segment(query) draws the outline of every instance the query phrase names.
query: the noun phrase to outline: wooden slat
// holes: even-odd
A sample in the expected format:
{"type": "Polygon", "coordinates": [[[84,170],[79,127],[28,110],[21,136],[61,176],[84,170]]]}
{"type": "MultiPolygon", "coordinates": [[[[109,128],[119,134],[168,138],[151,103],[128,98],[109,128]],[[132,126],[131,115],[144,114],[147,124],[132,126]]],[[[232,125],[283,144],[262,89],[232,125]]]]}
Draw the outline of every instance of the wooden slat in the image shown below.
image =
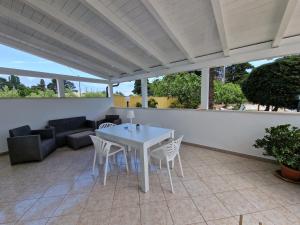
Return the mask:
{"type": "Polygon", "coordinates": [[[100,33],[93,30],[86,25],[81,24],[79,21],[75,21],[58,10],[50,5],[45,3],[41,1],[31,0],[23,0],[27,3],[33,7],[41,11],[49,16],[70,27],[83,35],[88,37],[92,40],[97,43],[118,55],[124,59],[137,66],[147,71],[149,71],[148,66],[138,58],[131,53],[133,52],[127,51],[127,50],[114,45],[110,42],[103,38],[100,33]]]}

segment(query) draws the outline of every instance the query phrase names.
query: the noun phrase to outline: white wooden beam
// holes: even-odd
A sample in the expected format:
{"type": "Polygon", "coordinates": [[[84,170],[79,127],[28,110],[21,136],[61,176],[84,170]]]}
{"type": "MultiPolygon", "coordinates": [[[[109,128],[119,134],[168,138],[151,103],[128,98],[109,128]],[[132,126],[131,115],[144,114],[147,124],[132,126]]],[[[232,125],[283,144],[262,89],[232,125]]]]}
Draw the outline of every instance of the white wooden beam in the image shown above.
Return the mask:
{"type": "Polygon", "coordinates": [[[173,24],[161,10],[153,1],[149,0],[141,0],[141,1],[144,5],[148,11],[160,25],[164,31],[165,31],[173,42],[177,47],[185,56],[189,61],[189,62],[193,63],[195,62],[192,55],[191,50],[188,46],[189,45],[185,42],[183,37],[177,31],[173,24]]]}
{"type": "Polygon", "coordinates": [[[98,70],[94,68],[94,65],[92,65],[87,61],[83,59],[79,59],[74,57],[71,58],[65,55],[66,54],[59,49],[44,42],[20,32],[17,31],[7,26],[0,25],[0,41],[5,44],[15,48],[17,48],[22,50],[42,57],[48,59],[52,60],[59,63],[73,67],[80,70],[94,75],[102,78],[111,79],[112,77],[104,74],[98,70]]]}
{"type": "Polygon", "coordinates": [[[285,8],[280,24],[276,34],[273,42],[272,47],[277,47],[281,44],[280,43],[284,36],[284,34],[292,17],[297,5],[298,1],[299,0],[287,0],[286,8],[285,8]]]}
{"type": "Polygon", "coordinates": [[[0,74],[4,74],[9,75],[13,74],[14,75],[30,77],[42,78],[51,79],[60,79],[74,81],[88,82],[91,83],[108,84],[109,82],[110,81],[92,78],[80,77],[69,75],[62,74],[50,73],[35,71],[28,70],[16,69],[10,68],[0,67],[0,74]]]}
{"type": "Polygon", "coordinates": [[[56,40],[57,41],[62,43],[69,47],[74,49],[103,62],[107,64],[110,68],[110,70],[118,69],[119,71],[128,73],[129,75],[132,71],[129,68],[114,61],[96,51],[86,47],[85,46],[66,37],[52,30],[50,30],[39,24],[27,18],[0,5],[0,14],[6,18],[13,20],[36,31],[41,33],[44,35],[56,40]]]}
{"type": "Polygon", "coordinates": [[[87,25],[74,20],[63,13],[58,9],[43,1],[31,0],[23,0],[28,4],[39,11],[53,18],[61,23],[66,25],[82,35],[89,38],[98,44],[106,48],[110,51],[131,63],[146,71],[150,71],[147,65],[143,62],[137,57],[133,55],[130,51],[112,44],[111,42],[103,38],[102,37],[101,33],[96,31],[92,29],[87,25]]]}
{"type": "Polygon", "coordinates": [[[230,50],[227,37],[228,37],[226,26],[224,19],[223,11],[221,5],[221,0],[211,0],[211,4],[213,9],[214,16],[216,23],[222,48],[225,56],[229,56],[229,50],[230,50]]]}
{"type": "Polygon", "coordinates": [[[203,68],[201,71],[201,106],[200,108],[205,110],[209,109],[209,83],[210,77],[209,68],[203,68]]]}
{"type": "Polygon", "coordinates": [[[164,69],[153,72],[141,74],[137,74],[132,76],[127,76],[117,79],[113,79],[112,82],[123,82],[135,80],[143,78],[148,78],[161,76],[179,72],[190,71],[198,70],[205,67],[209,67],[208,68],[241,63],[257,60],[278,57],[295,54],[299,54],[300,50],[300,36],[283,39],[281,45],[277,48],[272,48],[272,41],[251,46],[244,47],[237,49],[231,50],[230,56],[224,58],[224,54],[220,53],[213,54],[199,58],[197,62],[193,64],[175,66],[169,69],[164,69]]]}
{"type": "Polygon", "coordinates": [[[128,25],[121,19],[105,6],[101,1],[95,0],[79,0],[85,5],[96,14],[98,15],[111,25],[114,27],[120,32],[124,34],[133,42],[138,46],[144,50],[148,54],[152,56],[156,59],[163,65],[167,67],[167,65],[169,61],[167,57],[161,50],[156,47],[145,37],[135,31],[134,31],[133,27],[128,25]]]}

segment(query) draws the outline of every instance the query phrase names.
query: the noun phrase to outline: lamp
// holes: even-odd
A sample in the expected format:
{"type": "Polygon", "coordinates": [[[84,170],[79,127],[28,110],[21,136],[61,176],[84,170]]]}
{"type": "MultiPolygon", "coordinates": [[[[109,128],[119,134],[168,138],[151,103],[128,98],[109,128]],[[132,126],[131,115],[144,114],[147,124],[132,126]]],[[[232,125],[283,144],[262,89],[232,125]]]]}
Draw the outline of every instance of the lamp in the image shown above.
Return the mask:
{"type": "Polygon", "coordinates": [[[127,110],[127,118],[130,119],[130,123],[132,124],[132,120],[135,118],[135,114],[133,110],[129,110],[128,112],[127,110]]]}

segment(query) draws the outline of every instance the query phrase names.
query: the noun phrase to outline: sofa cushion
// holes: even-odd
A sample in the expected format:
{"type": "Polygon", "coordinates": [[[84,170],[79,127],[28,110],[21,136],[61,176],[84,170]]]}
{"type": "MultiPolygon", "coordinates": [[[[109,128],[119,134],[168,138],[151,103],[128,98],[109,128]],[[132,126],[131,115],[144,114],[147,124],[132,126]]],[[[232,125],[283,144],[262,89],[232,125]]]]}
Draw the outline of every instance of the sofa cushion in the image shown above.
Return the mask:
{"type": "Polygon", "coordinates": [[[114,121],[113,120],[119,119],[119,115],[106,115],[105,118],[106,119],[110,121],[114,121]]]}
{"type": "Polygon", "coordinates": [[[29,125],[24,125],[26,126],[22,126],[14,129],[9,130],[10,137],[23,136],[30,135],[31,133],[31,129],[29,125]]]}
{"type": "Polygon", "coordinates": [[[71,134],[87,131],[93,131],[93,129],[91,128],[82,128],[73,130],[69,131],[66,131],[59,133],[56,134],[56,143],[58,147],[64,146],[67,142],[67,136],[71,134]]]}
{"type": "Polygon", "coordinates": [[[86,123],[86,117],[82,116],[83,117],[76,117],[53,120],[50,120],[48,123],[49,126],[55,127],[55,132],[58,133],[77,129],[85,127],[86,123]]]}
{"type": "Polygon", "coordinates": [[[43,158],[48,155],[55,150],[56,146],[55,141],[54,139],[44,139],[46,140],[42,140],[41,143],[41,149],[43,157],[43,158]]]}

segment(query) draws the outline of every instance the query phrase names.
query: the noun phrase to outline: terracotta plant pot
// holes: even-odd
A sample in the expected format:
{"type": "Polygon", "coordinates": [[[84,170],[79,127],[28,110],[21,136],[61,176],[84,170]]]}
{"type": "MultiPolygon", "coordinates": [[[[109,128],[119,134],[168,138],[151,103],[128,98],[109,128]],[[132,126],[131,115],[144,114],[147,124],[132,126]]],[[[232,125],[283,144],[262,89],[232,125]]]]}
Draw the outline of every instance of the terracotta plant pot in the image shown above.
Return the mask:
{"type": "Polygon", "coordinates": [[[300,171],[293,169],[290,168],[284,165],[281,165],[281,175],[284,177],[294,181],[300,181],[300,171]]]}

